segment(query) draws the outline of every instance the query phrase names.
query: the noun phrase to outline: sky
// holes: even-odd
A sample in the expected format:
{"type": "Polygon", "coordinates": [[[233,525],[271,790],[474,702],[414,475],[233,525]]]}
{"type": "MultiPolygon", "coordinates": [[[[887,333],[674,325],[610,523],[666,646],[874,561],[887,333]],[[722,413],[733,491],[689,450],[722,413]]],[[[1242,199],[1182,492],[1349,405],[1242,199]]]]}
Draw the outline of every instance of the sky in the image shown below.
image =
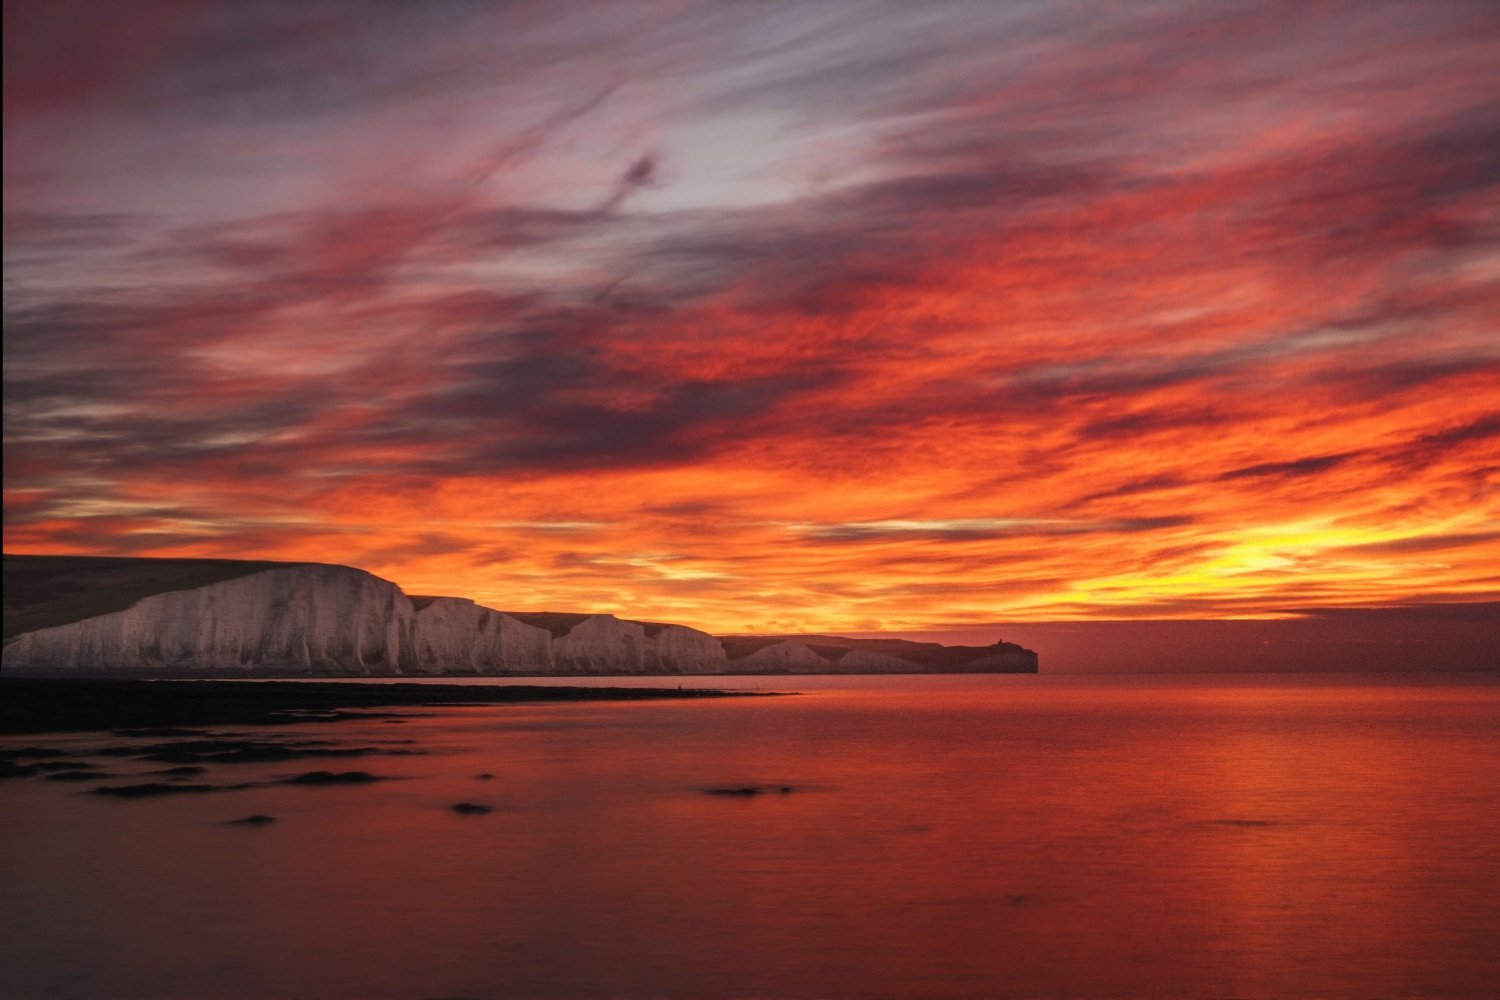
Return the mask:
{"type": "Polygon", "coordinates": [[[725,632],[969,632],[996,622],[1276,618],[1500,600],[1500,6],[1484,0],[1278,2],[300,3],[25,0],[4,5],[5,551],[309,560],[360,566],[418,594],[462,594],[499,609],[605,611],[725,632]]]}

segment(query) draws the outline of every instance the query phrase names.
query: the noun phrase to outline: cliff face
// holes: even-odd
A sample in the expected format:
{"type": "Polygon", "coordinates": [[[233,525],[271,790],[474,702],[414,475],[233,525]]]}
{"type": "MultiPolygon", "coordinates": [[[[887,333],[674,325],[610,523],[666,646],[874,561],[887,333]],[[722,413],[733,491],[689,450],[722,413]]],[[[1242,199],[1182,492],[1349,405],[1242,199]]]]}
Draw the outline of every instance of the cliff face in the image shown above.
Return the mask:
{"type": "Polygon", "coordinates": [[[643,667],[646,673],[722,673],[727,671],[727,656],[722,643],[712,635],[680,625],[647,625],[646,630],[646,645],[643,658],[643,667]]]}
{"type": "Polygon", "coordinates": [[[854,673],[1036,671],[1035,653],[1007,644],[972,649],[882,640],[852,640],[839,637],[718,637],[679,625],[635,622],[606,614],[506,613],[453,597],[408,597],[395,585],[363,571],[335,565],[139,559],[58,559],[6,556],[6,641],[0,665],[13,672],[115,671],[145,675],[208,675],[251,672],[272,675],[597,674],[854,673]]]}
{"type": "Polygon", "coordinates": [[[416,674],[465,673],[484,674],[546,670],[551,668],[551,637],[547,630],[529,625],[501,612],[480,606],[466,598],[434,598],[422,603],[414,613],[400,659],[403,672],[416,674]]]}
{"type": "Polygon", "coordinates": [[[337,566],[301,565],[256,573],[188,590],[171,591],[140,599],[125,610],[23,634],[3,649],[4,667],[26,666],[48,669],[115,669],[127,671],[204,672],[235,670],[347,674],[398,674],[402,641],[411,626],[412,604],[396,586],[361,571],[337,566]]]}
{"type": "Polygon", "coordinates": [[[995,652],[989,655],[966,661],[950,669],[956,673],[1034,672],[1037,670],[1037,655],[1031,651],[1017,647],[995,652]]]}
{"type": "MultiPolygon", "coordinates": [[[[601,614],[584,617],[551,640],[551,672],[563,674],[680,674],[724,672],[727,661],[723,645],[712,635],[679,625],[646,624],[601,614]]],[[[554,628],[560,632],[569,623],[554,620],[554,628]]]]}
{"type": "Polygon", "coordinates": [[[644,672],[645,630],[640,623],[623,621],[611,615],[593,615],[574,626],[565,634],[552,640],[553,672],[573,674],[638,674],[644,672]]]}
{"type": "Polygon", "coordinates": [[[731,664],[731,669],[737,672],[757,673],[830,672],[832,662],[823,658],[807,646],[793,641],[782,641],[761,648],[731,664]]]}
{"type": "Polygon", "coordinates": [[[853,649],[846,653],[836,661],[834,666],[839,672],[852,673],[899,673],[910,672],[913,668],[912,662],[893,656],[862,649],[853,649]]]}

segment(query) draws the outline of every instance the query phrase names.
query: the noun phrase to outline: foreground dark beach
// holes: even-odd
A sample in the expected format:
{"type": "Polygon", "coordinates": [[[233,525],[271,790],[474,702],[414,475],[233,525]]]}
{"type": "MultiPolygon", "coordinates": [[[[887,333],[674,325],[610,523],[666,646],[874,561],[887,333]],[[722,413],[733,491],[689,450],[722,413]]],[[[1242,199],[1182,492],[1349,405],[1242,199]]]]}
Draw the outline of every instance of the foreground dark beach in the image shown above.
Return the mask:
{"type": "Polygon", "coordinates": [[[369,713],[350,711],[440,705],[747,697],[752,693],[702,689],[606,687],[561,687],[518,685],[475,686],[403,683],[351,684],[339,682],[0,678],[0,734],[12,734],[150,727],[275,724],[366,717],[369,713]]]}

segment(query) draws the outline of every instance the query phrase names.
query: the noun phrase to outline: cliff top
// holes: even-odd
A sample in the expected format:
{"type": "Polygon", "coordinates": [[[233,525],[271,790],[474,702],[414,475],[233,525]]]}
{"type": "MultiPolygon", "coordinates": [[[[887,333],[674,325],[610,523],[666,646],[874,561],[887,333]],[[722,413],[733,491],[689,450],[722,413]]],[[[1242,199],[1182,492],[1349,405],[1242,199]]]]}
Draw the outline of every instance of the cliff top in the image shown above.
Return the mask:
{"type": "Polygon", "coordinates": [[[548,630],[553,638],[560,638],[567,635],[574,627],[587,619],[596,616],[591,613],[543,612],[521,612],[507,611],[503,613],[524,623],[548,630]]]}
{"type": "Polygon", "coordinates": [[[1014,643],[998,642],[989,646],[945,646],[940,644],[899,639],[864,639],[825,635],[729,635],[719,637],[730,660],[742,659],[767,646],[782,642],[794,642],[808,647],[826,659],[835,660],[848,651],[861,650],[902,659],[929,670],[937,671],[957,669],[965,665],[997,654],[1031,652],[1014,643]]]}
{"type": "Polygon", "coordinates": [[[176,559],[113,557],[8,555],[3,556],[3,638],[7,640],[22,633],[71,623],[90,617],[122,611],[142,599],[159,593],[196,588],[267,570],[311,564],[220,559],[176,559]]]}

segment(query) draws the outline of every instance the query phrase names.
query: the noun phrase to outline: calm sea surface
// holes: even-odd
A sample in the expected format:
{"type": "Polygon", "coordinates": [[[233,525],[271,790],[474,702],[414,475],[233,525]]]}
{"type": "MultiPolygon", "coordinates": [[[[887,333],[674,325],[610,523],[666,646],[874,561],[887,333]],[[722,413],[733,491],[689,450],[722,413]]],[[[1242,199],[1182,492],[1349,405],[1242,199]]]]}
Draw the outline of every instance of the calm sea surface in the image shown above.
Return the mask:
{"type": "MultiPolygon", "coordinates": [[[[402,725],[371,720],[250,732],[426,753],[212,766],[197,782],[258,783],[312,769],[362,769],[399,779],[358,786],[275,786],[127,801],[87,794],[90,784],[25,778],[0,784],[0,996],[111,998],[662,998],[1489,997],[1500,989],[1500,685],[1494,677],[1132,677],[691,678],[682,684],[805,691],[792,698],[417,709],[402,725]],[[705,794],[724,786],[793,787],[749,797],[705,794]],[[223,824],[255,812],[278,817],[260,828],[223,824]],[[463,801],[493,806],[489,815],[457,815],[449,807],[463,801]]],[[[133,742],[106,734],[71,734],[0,742],[87,751],[133,742]]],[[[131,776],[166,765],[103,756],[105,770],[131,776]]]]}

